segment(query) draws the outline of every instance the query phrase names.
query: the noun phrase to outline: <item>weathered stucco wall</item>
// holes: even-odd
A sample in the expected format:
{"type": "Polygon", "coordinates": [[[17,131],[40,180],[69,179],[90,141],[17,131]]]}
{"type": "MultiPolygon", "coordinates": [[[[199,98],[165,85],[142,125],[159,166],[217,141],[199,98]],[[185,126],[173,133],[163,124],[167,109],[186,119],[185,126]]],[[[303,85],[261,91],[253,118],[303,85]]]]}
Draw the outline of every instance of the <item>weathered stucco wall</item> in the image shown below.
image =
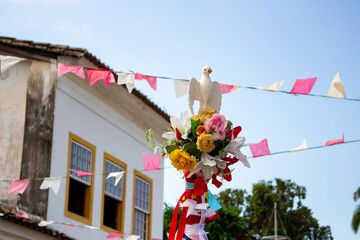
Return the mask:
{"type": "MultiPolygon", "coordinates": [[[[30,61],[24,61],[17,64],[0,75],[0,166],[1,172],[0,179],[20,179],[20,173],[23,148],[24,129],[25,121],[26,98],[27,84],[27,80],[29,73],[30,61]]],[[[6,193],[10,187],[11,181],[6,182],[0,182],[0,203],[10,206],[15,206],[17,201],[17,195],[15,194],[7,196],[6,193]]]]}
{"type": "MultiPolygon", "coordinates": [[[[169,123],[147,106],[138,98],[130,94],[123,87],[113,84],[110,88],[105,87],[102,81],[90,87],[88,81],[79,78],[70,73],[58,78],[55,101],[55,112],[51,176],[65,176],[67,171],[69,131],[96,146],[93,204],[92,226],[100,228],[101,218],[102,186],[103,176],[98,174],[103,172],[104,152],[108,153],[126,163],[128,172],[124,176],[126,180],[125,207],[125,218],[124,233],[129,234],[132,230],[132,221],[134,178],[133,170],[143,170],[142,153],[153,154],[147,146],[144,131],[149,127],[153,127],[157,135],[166,129],[169,123]]],[[[153,185],[151,237],[161,239],[162,235],[163,209],[163,189],[164,171],[159,171],[141,172],[153,179],[153,185]]],[[[66,189],[65,178],[61,183],[58,195],[49,190],[49,205],[47,219],[81,225],[82,223],[64,216],[64,208],[66,189]]],[[[93,231],[83,228],[71,228],[61,225],[53,225],[55,229],[77,239],[105,239],[108,233],[101,231],[93,231]]],[[[65,62],[69,64],[80,65],[74,62],[65,62]]],[[[164,166],[162,161],[160,167],[164,166]]]]}
{"type": "MultiPolygon", "coordinates": [[[[25,126],[24,131],[24,140],[21,169],[21,179],[27,178],[48,177],[50,172],[53,130],[54,114],[54,107],[56,80],[56,66],[55,61],[53,64],[45,62],[32,61],[30,72],[27,83],[25,126]]],[[[48,192],[38,189],[43,181],[37,180],[32,180],[29,184],[25,192],[20,198],[19,207],[28,212],[45,218],[47,213],[48,192]]]]}

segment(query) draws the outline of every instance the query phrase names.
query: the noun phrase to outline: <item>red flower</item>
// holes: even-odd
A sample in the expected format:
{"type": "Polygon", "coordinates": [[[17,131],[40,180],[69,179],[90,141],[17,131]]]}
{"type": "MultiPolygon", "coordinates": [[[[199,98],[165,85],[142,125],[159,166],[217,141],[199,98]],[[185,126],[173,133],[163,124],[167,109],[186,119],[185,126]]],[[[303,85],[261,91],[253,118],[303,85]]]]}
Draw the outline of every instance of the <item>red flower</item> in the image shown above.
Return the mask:
{"type": "Polygon", "coordinates": [[[184,140],[182,137],[182,135],[178,129],[177,128],[175,129],[176,133],[176,138],[179,140],[184,140]]]}

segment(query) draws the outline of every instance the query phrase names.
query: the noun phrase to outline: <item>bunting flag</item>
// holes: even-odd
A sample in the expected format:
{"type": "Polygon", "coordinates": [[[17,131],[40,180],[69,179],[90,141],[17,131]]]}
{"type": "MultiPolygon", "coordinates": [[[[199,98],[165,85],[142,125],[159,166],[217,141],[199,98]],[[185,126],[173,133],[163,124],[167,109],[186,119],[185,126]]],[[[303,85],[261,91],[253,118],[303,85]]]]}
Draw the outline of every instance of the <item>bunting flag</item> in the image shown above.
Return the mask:
{"type": "Polygon", "coordinates": [[[249,145],[253,158],[259,157],[260,156],[269,155],[271,154],[269,148],[268,149],[268,144],[267,139],[264,139],[259,142],[260,143],[254,144],[249,144],[249,145]]]}
{"type": "Polygon", "coordinates": [[[89,229],[96,230],[100,230],[100,228],[95,227],[87,225],[84,226],[84,227],[89,229]]]}
{"type": "Polygon", "coordinates": [[[63,222],[64,225],[72,227],[77,227],[79,226],[69,223],[65,223],[63,222]]]}
{"type": "Polygon", "coordinates": [[[156,91],[157,85],[157,79],[156,77],[144,75],[140,73],[136,73],[134,79],[139,80],[146,80],[150,86],[150,87],[156,91]]]}
{"type": "Polygon", "coordinates": [[[27,187],[29,183],[29,180],[27,179],[23,180],[13,180],[11,185],[7,193],[7,195],[9,195],[18,192],[19,194],[23,194],[23,193],[27,187]]]}
{"type": "Polygon", "coordinates": [[[41,220],[39,224],[37,225],[40,227],[44,227],[54,223],[54,221],[49,221],[41,220]]]}
{"type": "Polygon", "coordinates": [[[6,56],[0,55],[0,74],[3,73],[16,64],[22,61],[24,61],[27,59],[21,58],[10,56],[6,56]]]}
{"type": "Polygon", "coordinates": [[[118,73],[118,77],[117,84],[119,85],[126,84],[126,86],[128,90],[129,93],[131,93],[134,87],[134,85],[133,74],[131,73],[120,72],[118,73]]]}
{"type": "Polygon", "coordinates": [[[297,79],[290,93],[297,94],[302,94],[307,95],[309,94],[317,79],[317,77],[313,78],[303,79],[297,79]]]}
{"type": "Polygon", "coordinates": [[[340,77],[338,72],[333,79],[331,84],[327,95],[328,97],[341,98],[345,99],[346,97],[344,87],[344,83],[341,82],[340,77]]]}
{"type": "Polygon", "coordinates": [[[344,133],[343,136],[341,139],[327,141],[325,145],[326,146],[334,145],[344,143],[344,133]]]}
{"type": "Polygon", "coordinates": [[[143,159],[144,169],[145,171],[161,169],[159,168],[161,160],[161,156],[159,155],[155,155],[151,156],[145,153],[143,153],[143,159]]]}
{"type": "Polygon", "coordinates": [[[71,72],[78,76],[79,77],[83,79],[85,79],[85,76],[84,71],[82,66],[66,65],[67,64],[58,63],[58,73],[57,77],[59,77],[69,72],[71,72]]]}
{"type": "Polygon", "coordinates": [[[136,235],[131,235],[129,236],[128,236],[126,240],[139,240],[140,238],[140,236],[136,235]]]}
{"type": "Polygon", "coordinates": [[[275,81],[272,86],[268,87],[257,87],[257,89],[265,90],[270,91],[278,91],[282,85],[284,81],[275,81]]]}
{"type": "Polygon", "coordinates": [[[213,209],[215,211],[219,210],[222,206],[221,205],[209,190],[208,192],[209,194],[209,199],[208,203],[211,209],[213,209]]]}
{"type": "Polygon", "coordinates": [[[116,232],[112,232],[109,234],[108,235],[106,238],[112,239],[115,238],[125,236],[123,235],[125,234],[116,232]]]}
{"type": "Polygon", "coordinates": [[[15,213],[16,217],[27,219],[31,218],[28,216],[29,215],[25,213],[21,214],[16,213],[16,215],[15,213]]]}
{"type": "Polygon", "coordinates": [[[82,176],[91,176],[95,174],[91,173],[82,171],[72,170],[74,169],[69,169],[69,170],[74,172],[78,175],[77,176],[81,177],[82,176]]]}
{"type": "Polygon", "coordinates": [[[237,85],[233,85],[223,84],[219,83],[221,89],[221,93],[224,94],[232,92],[238,89],[239,87],[237,85]]]}
{"type": "Polygon", "coordinates": [[[45,178],[40,187],[41,191],[42,190],[46,189],[51,188],[56,195],[58,194],[56,193],[58,193],[61,181],[61,178],[45,178]]]}
{"type": "Polygon", "coordinates": [[[307,142],[306,139],[303,139],[302,143],[297,147],[290,150],[288,151],[291,152],[292,152],[304,150],[308,148],[307,142]]]}
{"type": "Polygon", "coordinates": [[[187,94],[188,93],[189,81],[185,80],[178,79],[174,79],[174,85],[176,96],[176,98],[179,98],[187,94]]]}
{"type": "Polygon", "coordinates": [[[107,179],[111,177],[115,177],[115,181],[114,185],[116,186],[118,184],[122,178],[125,172],[113,172],[109,174],[106,178],[107,179]]]}
{"type": "Polygon", "coordinates": [[[103,69],[87,68],[88,75],[89,79],[89,82],[91,86],[103,79],[104,79],[106,88],[107,87],[109,87],[111,83],[116,82],[115,78],[113,74],[110,70],[103,69]]]}

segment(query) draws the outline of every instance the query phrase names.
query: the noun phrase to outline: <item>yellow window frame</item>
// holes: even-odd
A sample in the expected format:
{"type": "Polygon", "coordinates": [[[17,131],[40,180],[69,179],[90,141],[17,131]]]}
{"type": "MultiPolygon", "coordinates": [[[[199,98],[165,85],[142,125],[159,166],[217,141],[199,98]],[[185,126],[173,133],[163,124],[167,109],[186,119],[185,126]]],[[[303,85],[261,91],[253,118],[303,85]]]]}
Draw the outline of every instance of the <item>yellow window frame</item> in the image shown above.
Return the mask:
{"type": "Polygon", "coordinates": [[[150,204],[148,220],[148,230],[147,239],[145,240],[150,240],[151,238],[152,217],[152,210],[153,190],[153,179],[146,175],[135,169],[134,168],[133,185],[133,197],[132,204],[133,202],[132,219],[131,230],[131,234],[134,234],[134,230],[133,232],[134,227],[134,223],[135,207],[135,193],[136,181],[136,177],[140,178],[150,184],[150,200],[149,204],[150,204]]]}
{"type": "Polygon", "coordinates": [[[96,147],[92,144],[71,132],[69,132],[68,149],[68,156],[67,167],[66,172],[67,172],[66,176],[67,176],[66,184],[65,201],[64,216],[85,224],[91,226],[92,224],[93,205],[94,183],[94,176],[91,176],[90,190],[86,192],[85,198],[90,200],[85,201],[85,214],[83,215],[88,215],[88,218],[75,213],[68,210],[69,202],[70,175],[69,172],[71,160],[71,152],[72,140],[88,148],[92,151],[92,156],[91,173],[95,172],[96,147]]]}
{"type": "Polygon", "coordinates": [[[125,210],[126,190],[126,173],[122,176],[123,184],[123,192],[121,204],[121,208],[118,213],[119,214],[121,215],[121,221],[120,228],[118,229],[114,229],[105,225],[104,226],[103,220],[104,214],[105,194],[105,183],[106,175],[105,177],[106,169],[106,160],[107,160],[123,168],[125,172],[127,171],[127,164],[123,162],[115,157],[105,152],[104,151],[103,168],[103,173],[102,194],[101,215],[100,224],[100,228],[107,232],[113,232],[115,231],[120,232],[124,232],[125,214],[125,210]]]}

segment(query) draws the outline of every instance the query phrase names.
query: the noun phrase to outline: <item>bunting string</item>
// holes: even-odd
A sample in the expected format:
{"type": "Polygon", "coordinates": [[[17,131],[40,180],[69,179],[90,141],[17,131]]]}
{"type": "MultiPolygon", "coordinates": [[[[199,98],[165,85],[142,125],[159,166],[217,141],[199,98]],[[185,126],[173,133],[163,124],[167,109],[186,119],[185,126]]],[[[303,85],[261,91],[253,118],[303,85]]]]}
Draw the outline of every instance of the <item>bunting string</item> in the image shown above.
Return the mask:
{"type": "MultiPolygon", "coordinates": [[[[323,145],[311,147],[300,148],[298,149],[286,150],[275,152],[270,153],[270,151],[265,154],[264,154],[248,156],[246,157],[250,159],[259,157],[275,155],[287,153],[291,153],[303,151],[308,150],[312,150],[330,147],[336,145],[343,144],[341,145],[353,143],[360,142],[360,139],[354,139],[356,140],[352,140],[340,142],[328,145],[323,145]]],[[[71,177],[69,176],[62,176],[58,177],[46,177],[28,178],[23,180],[30,180],[28,181],[34,180],[55,179],[63,179],[71,177]]],[[[166,167],[162,168],[156,167],[159,165],[155,166],[151,169],[147,170],[136,170],[141,172],[158,171],[162,170],[175,169],[172,167],[166,167]]],[[[94,174],[92,173],[82,172],[90,175],[77,175],[80,176],[102,176],[106,174],[107,173],[100,173],[94,174]]],[[[16,181],[19,179],[0,179],[0,182],[3,182],[16,181]]],[[[127,171],[123,171],[121,172],[125,174],[134,172],[134,170],[129,170],[127,171]]],[[[258,145],[256,144],[247,144],[242,147],[245,147],[253,145],[258,145]]],[[[69,169],[70,171],[74,171],[75,170],[69,169]]],[[[332,140],[335,141],[339,141],[337,140],[332,140]]]]}
{"type": "MultiPolygon", "coordinates": [[[[255,87],[236,85],[228,85],[231,86],[235,86],[238,88],[248,89],[253,90],[260,90],[265,91],[276,92],[286,94],[299,95],[297,94],[305,95],[313,97],[332,98],[352,101],[360,101],[360,98],[353,98],[333,97],[325,95],[316,94],[310,93],[305,94],[289,92],[290,91],[279,90],[280,86],[281,87],[283,80],[278,88],[264,87],[255,87]]],[[[174,80],[179,80],[189,82],[189,79],[176,78],[161,76],[146,75],[152,77],[154,77],[159,79],[174,80]]],[[[131,72],[129,73],[136,74],[134,71],[130,70],[127,71],[131,72]]],[[[115,71],[118,73],[122,73],[122,71],[115,71]]],[[[338,72],[337,75],[336,74],[335,79],[338,75],[338,72]]]]}
{"type": "MultiPolygon", "coordinates": [[[[340,99],[351,101],[360,101],[360,98],[347,98],[345,94],[344,84],[340,79],[339,73],[337,73],[331,83],[327,95],[316,94],[310,93],[318,77],[303,79],[297,79],[294,84],[291,91],[279,90],[284,81],[276,81],[271,87],[256,87],[236,85],[222,84],[220,83],[222,94],[230,93],[240,88],[244,89],[259,90],[282,93],[284,94],[301,95],[305,95],[313,97],[340,99]]],[[[157,89],[157,79],[173,80],[174,82],[176,97],[181,97],[187,93],[187,86],[190,79],[175,78],[163,76],[146,75],[141,73],[128,70],[128,73],[121,71],[113,71],[118,74],[117,84],[120,85],[125,84],[130,94],[134,87],[134,80],[146,80],[151,88],[156,91],[157,89]]],[[[112,71],[104,69],[84,68],[82,66],[66,65],[58,62],[58,77],[59,77],[70,72],[84,79],[84,69],[88,70],[87,71],[90,85],[93,85],[103,79],[107,88],[116,81],[112,71]]]]}

